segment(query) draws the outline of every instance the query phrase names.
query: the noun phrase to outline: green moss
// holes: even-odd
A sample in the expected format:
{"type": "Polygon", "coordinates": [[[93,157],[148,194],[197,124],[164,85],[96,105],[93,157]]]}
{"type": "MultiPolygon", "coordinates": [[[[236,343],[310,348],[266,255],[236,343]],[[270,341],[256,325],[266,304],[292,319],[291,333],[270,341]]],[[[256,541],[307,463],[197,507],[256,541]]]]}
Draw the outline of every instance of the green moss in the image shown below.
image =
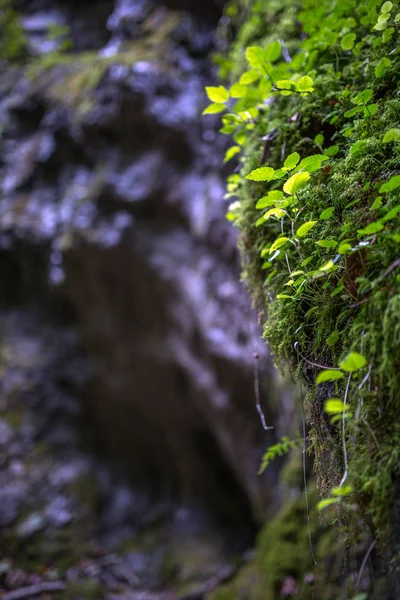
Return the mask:
{"type": "MultiPolygon", "coordinates": [[[[400,112],[397,85],[400,58],[393,30],[376,27],[380,9],[380,2],[315,2],[288,0],[267,2],[231,2],[227,10],[242,22],[228,58],[218,57],[221,76],[235,82],[250,65],[244,59],[246,45],[266,49],[273,40],[281,40],[282,54],[275,64],[251,65],[259,79],[240,90],[234,113],[222,116],[224,133],[233,133],[234,141],[241,149],[241,172],[228,179],[228,192],[239,200],[229,215],[240,231],[239,243],[243,259],[243,276],[265,320],[264,334],[281,369],[289,363],[292,373],[307,383],[309,391],[305,403],[319,493],[325,497],[341,482],[345,469],[344,444],[348,461],[347,483],[354,485],[355,493],[340,505],[342,529],[348,536],[360,537],[370,528],[392,573],[400,569],[397,550],[400,542],[400,509],[398,500],[400,379],[399,360],[400,327],[398,318],[400,303],[398,190],[386,191],[380,187],[400,172],[400,143],[383,141],[386,132],[399,126],[400,112]],[[252,182],[244,177],[264,164],[280,170],[286,157],[296,151],[301,158],[326,152],[331,156],[310,177],[309,183],[299,191],[283,218],[263,220],[255,202],[272,190],[282,190],[282,180],[252,182]],[[346,398],[352,417],[345,422],[345,440],[340,424],[333,424],[323,408],[327,397],[344,398],[347,376],[341,381],[315,387],[315,379],[322,366],[335,367],[350,350],[364,354],[369,366],[351,377],[346,398]],[[288,78],[295,82],[305,75],[313,80],[310,93],[282,95],[276,81],[288,78]],[[292,241],[272,256],[269,248],[282,233],[292,241]],[[301,238],[295,234],[300,224],[310,221],[317,222],[307,235],[301,238]],[[320,247],[320,241],[337,243],[335,248],[320,247]],[[361,91],[370,98],[358,105],[361,91]],[[320,216],[331,206],[332,214],[326,218],[320,216]],[[354,39],[354,47],[347,47],[348,36],[354,39]],[[330,154],[330,146],[338,146],[337,154],[330,154]],[[347,250],[338,252],[341,244],[348,244],[347,250]],[[291,272],[303,271],[292,278],[291,272]]],[[[388,17],[390,25],[400,9],[395,1],[388,17]]]]}
{"type": "Polygon", "coordinates": [[[62,600],[102,600],[106,597],[104,587],[96,581],[88,579],[82,579],[69,583],[62,595],[62,600]]]}

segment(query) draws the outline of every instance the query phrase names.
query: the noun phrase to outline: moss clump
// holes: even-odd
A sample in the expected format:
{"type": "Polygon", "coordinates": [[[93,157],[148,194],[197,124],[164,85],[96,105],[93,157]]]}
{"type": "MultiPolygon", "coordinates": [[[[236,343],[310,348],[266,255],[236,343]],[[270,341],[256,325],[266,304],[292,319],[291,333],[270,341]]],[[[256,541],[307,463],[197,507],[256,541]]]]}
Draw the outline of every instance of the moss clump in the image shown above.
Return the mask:
{"type": "MultiPolygon", "coordinates": [[[[351,497],[338,503],[343,530],[361,536],[368,526],[394,580],[399,581],[400,512],[398,498],[399,479],[400,399],[399,341],[400,275],[399,245],[400,103],[397,92],[400,54],[396,40],[399,2],[310,1],[265,1],[231,2],[226,10],[231,19],[242,20],[228,58],[219,57],[221,76],[236,85],[228,90],[235,103],[234,111],[223,114],[221,132],[233,135],[235,146],[231,155],[239,153],[241,170],[228,178],[228,194],[236,198],[227,216],[239,228],[244,277],[255,300],[265,318],[265,334],[279,366],[289,363],[292,371],[310,386],[306,406],[319,492],[325,497],[344,480],[355,489],[351,497]],[[342,372],[342,379],[315,387],[316,376],[325,366],[336,368],[351,351],[365,356],[366,366],[355,373],[342,372]],[[323,408],[326,400],[335,397],[346,401],[347,417],[333,423],[323,408]],[[306,173],[302,186],[293,192],[284,184],[292,175],[306,173]],[[307,166],[307,156],[322,161],[315,166],[307,166]],[[268,166],[269,170],[254,175],[251,171],[268,166]],[[294,165],[284,165],[289,155],[294,165]]],[[[224,99],[210,99],[222,105],[224,99]]]]}

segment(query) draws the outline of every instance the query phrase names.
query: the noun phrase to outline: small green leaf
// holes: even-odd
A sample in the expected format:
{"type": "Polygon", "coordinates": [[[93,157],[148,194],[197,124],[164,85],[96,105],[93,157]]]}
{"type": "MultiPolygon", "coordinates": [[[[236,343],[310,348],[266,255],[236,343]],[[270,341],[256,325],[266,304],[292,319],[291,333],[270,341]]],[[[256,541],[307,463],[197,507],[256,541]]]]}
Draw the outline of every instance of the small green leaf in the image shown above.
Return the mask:
{"type": "Polygon", "coordinates": [[[281,299],[292,299],[292,296],[285,294],[277,294],[276,298],[281,299]]]}
{"type": "Polygon", "coordinates": [[[357,105],[361,105],[366,104],[370,101],[373,95],[373,94],[372,90],[367,88],[358,94],[352,99],[352,103],[357,105]]]}
{"type": "Polygon", "coordinates": [[[380,223],[385,223],[390,220],[394,219],[400,211],[400,205],[397,205],[394,207],[383,216],[380,221],[382,222],[380,223]]]}
{"type": "Polygon", "coordinates": [[[340,149],[338,145],[334,145],[329,147],[325,150],[325,155],[329,157],[333,157],[334,156],[338,153],[340,149]]]}
{"type": "Polygon", "coordinates": [[[336,497],[343,497],[348,495],[352,493],[353,489],[354,488],[350,485],[346,485],[348,486],[338,487],[334,487],[331,491],[332,495],[336,497]]]}
{"type": "Polygon", "coordinates": [[[344,371],[351,373],[357,371],[362,368],[367,364],[366,358],[362,355],[356,352],[352,352],[341,362],[339,364],[340,368],[344,371]]]}
{"type": "Polygon", "coordinates": [[[264,219],[268,219],[272,216],[276,217],[277,218],[282,218],[287,215],[286,214],[285,211],[279,208],[273,208],[265,213],[264,215],[264,219]]]}
{"type": "Polygon", "coordinates": [[[390,28],[385,29],[382,35],[382,39],[383,43],[386,43],[390,41],[392,36],[395,31],[396,30],[392,27],[388,27],[390,28]]]}
{"type": "Polygon", "coordinates": [[[204,115],[211,114],[217,114],[222,112],[226,110],[226,106],[223,104],[212,103],[214,104],[210,104],[207,108],[203,110],[202,114],[204,115]]]}
{"type": "Polygon", "coordinates": [[[322,500],[318,502],[317,506],[317,510],[320,511],[321,511],[327,507],[337,503],[340,502],[340,498],[327,498],[329,499],[322,500]]]}
{"type": "Polygon", "coordinates": [[[264,52],[263,48],[256,46],[250,46],[246,48],[246,58],[252,68],[257,69],[262,69],[264,62],[264,52]]]}
{"type": "Polygon", "coordinates": [[[368,104],[368,105],[364,107],[363,111],[364,115],[364,117],[368,118],[374,116],[376,113],[378,109],[378,105],[376,104],[368,104]]]}
{"type": "Polygon", "coordinates": [[[400,175],[396,175],[396,176],[391,177],[391,179],[380,187],[379,192],[380,193],[387,193],[392,191],[400,187],[400,175]]]}
{"type": "Polygon", "coordinates": [[[294,175],[288,179],[285,183],[283,187],[284,192],[289,195],[293,195],[303,187],[307,183],[310,178],[310,174],[307,172],[301,172],[294,175]]]}
{"type": "Polygon", "coordinates": [[[359,140],[350,148],[350,152],[352,155],[357,154],[357,153],[362,151],[368,144],[369,143],[365,140],[359,140]]]}
{"type": "Polygon", "coordinates": [[[331,218],[334,213],[335,209],[335,207],[329,207],[323,211],[320,216],[320,219],[325,220],[327,220],[331,218]]]}
{"type": "Polygon", "coordinates": [[[230,94],[226,88],[222,86],[216,87],[206,87],[205,89],[208,97],[211,102],[219,104],[227,102],[230,98],[230,94]]]}
{"type": "Polygon", "coordinates": [[[316,242],[317,244],[318,245],[323,248],[334,248],[337,246],[338,242],[335,240],[320,240],[316,242]]]}
{"type": "Polygon", "coordinates": [[[236,83],[231,86],[230,91],[231,97],[236,98],[241,98],[246,95],[247,91],[247,86],[240,83],[236,83]]]}
{"type": "Polygon", "coordinates": [[[243,73],[239,81],[239,83],[243,85],[247,85],[253,83],[259,79],[260,79],[261,75],[262,74],[258,71],[254,70],[250,70],[244,73],[243,73]]]}
{"type": "Polygon", "coordinates": [[[382,204],[383,204],[382,200],[382,196],[377,196],[370,208],[372,209],[370,210],[376,210],[380,208],[381,208],[382,204]]]}
{"type": "Polygon", "coordinates": [[[288,170],[290,170],[294,168],[298,163],[300,159],[300,155],[296,152],[294,152],[287,157],[284,163],[284,168],[288,170]]]}
{"type": "Polygon", "coordinates": [[[344,376],[342,372],[338,370],[333,370],[327,369],[319,373],[316,379],[316,383],[319,384],[329,381],[339,380],[343,378],[344,376]]]}
{"type": "Polygon", "coordinates": [[[331,414],[331,415],[335,414],[342,413],[345,409],[346,408],[343,401],[340,399],[335,398],[331,398],[325,402],[324,409],[327,414],[331,414]]]}
{"type": "Polygon", "coordinates": [[[392,2],[388,1],[385,1],[381,8],[381,13],[388,13],[392,10],[393,6],[392,2]]]}
{"type": "Polygon", "coordinates": [[[277,238],[270,248],[269,253],[270,254],[279,249],[289,242],[289,238],[285,237],[279,237],[281,238],[277,238]]]}
{"type": "Polygon", "coordinates": [[[344,35],[340,43],[341,43],[341,47],[345,50],[349,50],[353,48],[356,38],[356,34],[352,33],[347,33],[349,34],[344,35]]]}
{"type": "Polygon", "coordinates": [[[322,163],[328,159],[328,157],[322,154],[316,154],[306,158],[302,160],[299,166],[302,169],[311,173],[316,171],[321,168],[322,163]]]}
{"type": "Polygon", "coordinates": [[[338,330],[334,330],[328,337],[326,340],[327,345],[330,347],[332,347],[339,339],[339,334],[338,330]]]}
{"type": "Polygon", "coordinates": [[[380,221],[376,221],[374,222],[369,224],[366,228],[362,229],[359,229],[357,232],[359,236],[366,235],[375,234],[384,229],[384,224],[380,221]]]}
{"type": "Polygon", "coordinates": [[[349,118],[360,112],[363,112],[364,109],[363,106],[356,106],[349,110],[344,113],[344,117],[347,118],[349,118]]]}
{"type": "Polygon", "coordinates": [[[391,64],[391,60],[387,57],[383,57],[377,64],[375,68],[375,77],[379,78],[383,76],[386,73],[387,69],[391,64]]]}
{"type": "Polygon", "coordinates": [[[270,181],[272,176],[274,173],[274,169],[270,167],[260,167],[250,172],[246,177],[246,179],[253,181],[270,181]]]}
{"type": "Polygon", "coordinates": [[[292,81],[288,80],[278,80],[275,85],[276,85],[276,88],[280,91],[282,95],[291,95],[292,91],[296,91],[296,83],[292,81]]]}
{"type": "Polygon", "coordinates": [[[338,249],[338,253],[341,255],[347,254],[351,249],[352,248],[350,244],[348,243],[341,243],[338,249]]]}
{"type": "Polygon", "coordinates": [[[302,93],[309,93],[313,91],[314,91],[312,78],[308,76],[302,76],[296,83],[297,90],[302,93]]]}
{"type": "Polygon", "coordinates": [[[264,59],[266,62],[270,62],[272,63],[276,61],[280,57],[281,53],[281,47],[280,42],[277,40],[268,45],[264,53],[264,59]]]}
{"type": "Polygon", "coordinates": [[[232,146],[227,150],[225,154],[224,161],[225,163],[232,159],[235,156],[241,151],[241,148],[238,146],[232,146]]]}
{"type": "Polygon", "coordinates": [[[320,133],[319,135],[318,133],[314,139],[314,143],[317,145],[322,146],[324,142],[324,138],[323,134],[320,133]]]}
{"type": "Polygon", "coordinates": [[[297,229],[296,236],[299,237],[304,237],[314,226],[317,222],[318,221],[308,221],[302,225],[297,229]]]}
{"type": "Polygon", "coordinates": [[[385,143],[392,142],[392,141],[396,142],[400,141],[400,129],[394,128],[390,130],[384,135],[383,142],[385,143]]]}

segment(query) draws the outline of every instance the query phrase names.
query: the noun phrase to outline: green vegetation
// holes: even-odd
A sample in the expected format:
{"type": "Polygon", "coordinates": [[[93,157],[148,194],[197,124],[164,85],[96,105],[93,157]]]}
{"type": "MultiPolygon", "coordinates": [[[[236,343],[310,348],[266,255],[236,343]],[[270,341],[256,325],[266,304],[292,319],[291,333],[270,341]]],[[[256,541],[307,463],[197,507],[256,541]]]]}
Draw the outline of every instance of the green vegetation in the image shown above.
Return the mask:
{"type": "Polygon", "coordinates": [[[26,56],[26,41],[24,33],[19,21],[16,13],[13,8],[13,4],[12,0],[0,0],[0,61],[3,60],[13,61],[21,59],[26,56]]]}
{"type": "Polygon", "coordinates": [[[253,1],[231,2],[225,11],[239,27],[228,56],[218,56],[222,85],[206,89],[211,104],[204,114],[222,114],[222,132],[234,138],[224,160],[239,159],[240,171],[228,176],[226,198],[234,198],[227,216],[239,230],[244,279],[265,319],[265,336],[281,369],[286,366],[309,386],[305,402],[318,489],[322,499],[320,510],[337,510],[343,530],[351,538],[369,529],[395,582],[400,569],[399,548],[400,501],[398,496],[400,455],[399,391],[400,293],[399,225],[400,221],[400,101],[398,97],[400,8],[397,3],[369,0],[359,3],[354,0],[253,1]]]}

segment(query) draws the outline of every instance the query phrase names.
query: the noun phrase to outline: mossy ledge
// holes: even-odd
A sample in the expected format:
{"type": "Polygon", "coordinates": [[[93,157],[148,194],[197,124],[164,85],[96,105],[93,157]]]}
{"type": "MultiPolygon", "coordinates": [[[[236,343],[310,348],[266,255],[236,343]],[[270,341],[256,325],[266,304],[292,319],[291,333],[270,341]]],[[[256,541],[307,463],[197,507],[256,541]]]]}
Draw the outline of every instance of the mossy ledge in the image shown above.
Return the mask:
{"type": "Polygon", "coordinates": [[[400,186],[400,103],[398,92],[400,53],[398,41],[400,16],[399,3],[376,0],[311,1],[305,0],[238,1],[228,3],[222,34],[228,40],[235,32],[228,54],[217,56],[222,86],[207,89],[212,104],[205,113],[222,113],[222,133],[232,135],[234,145],[227,152],[226,161],[239,158],[239,169],[228,177],[227,196],[233,198],[227,216],[239,230],[244,278],[265,322],[264,332],[279,368],[289,367],[293,376],[306,384],[308,391],[305,401],[310,447],[313,454],[319,496],[333,501],[326,511],[339,522],[348,542],[369,531],[374,549],[382,558],[394,589],[380,598],[399,597],[400,504],[399,500],[400,432],[399,412],[400,404],[400,324],[399,194],[400,186]],[[334,416],[326,412],[326,400],[337,397],[343,404],[334,416]],[[325,369],[335,369],[336,374],[317,386],[317,376],[325,369]],[[344,362],[349,355],[361,360],[355,369],[344,362]]]}

